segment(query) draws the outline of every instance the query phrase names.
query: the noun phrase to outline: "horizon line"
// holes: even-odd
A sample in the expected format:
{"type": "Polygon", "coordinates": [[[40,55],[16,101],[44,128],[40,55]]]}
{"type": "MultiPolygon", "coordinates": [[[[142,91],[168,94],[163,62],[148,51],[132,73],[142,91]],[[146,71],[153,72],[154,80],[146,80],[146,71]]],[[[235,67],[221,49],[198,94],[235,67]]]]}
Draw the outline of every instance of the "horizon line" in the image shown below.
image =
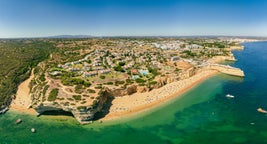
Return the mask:
{"type": "Polygon", "coordinates": [[[45,36],[41,36],[17,37],[5,37],[7,38],[0,37],[0,39],[34,39],[49,38],[53,39],[53,38],[57,39],[56,38],[74,38],[72,39],[79,38],[107,38],[118,37],[116,38],[123,37],[121,38],[134,37],[132,38],[136,37],[140,38],[145,37],[164,37],[168,38],[183,37],[239,37],[256,38],[267,38],[267,36],[260,36],[250,35],[252,36],[246,35],[127,35],[115,35],[111,36],[105,35],[101,36],[93,35],[71,35],[65,34],[67,35],[61,35],[45,36]]]}

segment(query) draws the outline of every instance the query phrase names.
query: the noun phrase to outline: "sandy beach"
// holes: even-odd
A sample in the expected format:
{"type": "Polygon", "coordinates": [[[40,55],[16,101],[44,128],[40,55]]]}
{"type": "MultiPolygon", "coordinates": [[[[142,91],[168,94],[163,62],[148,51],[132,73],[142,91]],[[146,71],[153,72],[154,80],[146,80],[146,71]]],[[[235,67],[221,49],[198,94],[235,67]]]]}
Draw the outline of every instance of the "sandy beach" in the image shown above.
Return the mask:
{"type": "Polygon", "coordinates": [[[218,74],[218,72],[214,70],[206,70],[208,71],[203,71],[187,79],[171,83],[164,86],[158,89],[155,89],[149,92],[141,93],[136,93],[132,95],[129,95],[121,97],[117,97],[112,101],[112,105],[110,108],[110,113],[108,113],[105,117],[100,120],[104,121],[118,119],[145,111],[160,105],[175,98],[179,96],[191,88],[195,86],[206,79],[217,74],[218,74]]]}
{"type": "Polygon", "coordinates": [[[31,75],[30,78],[29,78],[23,82],[19,85],[18,90],[16,94],[16,97],[12,102],[10,106],[10,110],[18,111],[23,113],[32,114],[36,115],[37,114],[34,109],[27,108],[30,106],[31,102],[31,98],[29,94],[30,90],[29,85],[31,81],[34,77],[34,75],[31,75]]]}

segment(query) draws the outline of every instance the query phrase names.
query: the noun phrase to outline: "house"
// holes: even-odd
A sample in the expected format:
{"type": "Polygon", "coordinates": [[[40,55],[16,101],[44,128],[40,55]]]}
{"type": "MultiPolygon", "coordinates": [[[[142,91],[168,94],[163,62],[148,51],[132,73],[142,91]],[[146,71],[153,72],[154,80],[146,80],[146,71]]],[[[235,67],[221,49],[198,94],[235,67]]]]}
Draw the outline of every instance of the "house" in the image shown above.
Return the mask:
{"type": "Polygon", "coordinates": [[[84,76],[88,77],[89,76],[94,76],[98,74],[98,72],[96,71],[92,71],[90,72],[86,72],[85,71],[84,76]]]}
{"type": "Polygon", "coordinates": [[[105,69],[101,66],[97,66],[99,67],[93,67],[93,70],[101,70],[105,69]]]}
{"type": "Polygon", "coordinates": [[[80,71],[80,69],[78,68],[71,68],[68,70],[73,72],[76,71],[80,71]]]}
{"type": "Polygon", "coordinates": [[[108,69],[106,70],[100,70],[99,73],[102,74],[106,74],[112,72],[108,69]]]}
{"type": "Polygon", "coordinates": [[[62,72],[58,71],[53,71],[49,73],[50,75],[55,76],[62,74],[62,72]]]}
{"type": "Polygon", "coordinates": [[[186,49],[195,49],[202,48],[204,47],[196,44],[190,44],[192,45],[188,45],[187,44],[186,49]]]}

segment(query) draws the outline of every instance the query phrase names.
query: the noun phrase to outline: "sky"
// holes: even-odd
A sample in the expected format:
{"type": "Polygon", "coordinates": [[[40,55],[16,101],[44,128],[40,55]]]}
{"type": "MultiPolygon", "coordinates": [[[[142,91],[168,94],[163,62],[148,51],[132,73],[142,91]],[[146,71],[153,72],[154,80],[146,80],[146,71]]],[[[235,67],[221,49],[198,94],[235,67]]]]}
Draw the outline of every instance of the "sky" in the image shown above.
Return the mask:
{"type": "Polygon", "coordinates": [[[104,36],[181,36],[204,35],[246,36],[267,36],[267,0],[0,0],[0,38],[35,37],[62,35],[81,35],[104,36]]]}

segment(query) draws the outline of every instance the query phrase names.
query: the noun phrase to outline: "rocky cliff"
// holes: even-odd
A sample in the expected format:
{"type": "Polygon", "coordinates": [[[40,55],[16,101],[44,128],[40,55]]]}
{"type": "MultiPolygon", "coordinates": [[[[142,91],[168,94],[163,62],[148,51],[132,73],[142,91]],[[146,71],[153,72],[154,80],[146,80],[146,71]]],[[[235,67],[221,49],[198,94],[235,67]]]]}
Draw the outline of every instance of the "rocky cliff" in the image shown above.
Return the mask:
{"type": "Polygon", "coordinates": [[[104,89],[99,92],[99,95],[92,105],[85,106],[81,106],[75,107],[77,106],[71,106],[65,105],[55,102],[53,102],[45,101],[33,106],[33,107],[39,115],[46,111],[58,111],[62,110],[67,112],[71,112],[76,119],[81,123],[83,124],[90,123],[91,121],[94,117],[95,113],[100,112],[105,104],[109,96],[111,96],[110,94],[110,90],[108,89],[104,89]]]}

